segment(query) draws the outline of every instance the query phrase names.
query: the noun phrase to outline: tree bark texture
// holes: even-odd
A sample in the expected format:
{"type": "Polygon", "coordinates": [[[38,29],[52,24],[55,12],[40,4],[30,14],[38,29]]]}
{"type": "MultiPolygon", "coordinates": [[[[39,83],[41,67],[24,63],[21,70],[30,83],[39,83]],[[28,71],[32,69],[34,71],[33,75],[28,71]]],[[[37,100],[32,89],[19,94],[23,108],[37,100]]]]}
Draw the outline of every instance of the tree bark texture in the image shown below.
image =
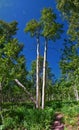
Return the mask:
{"type": "Polygon", "coordinates": [[[18,79],[15,79],[15,81],[18,85],[19,86],[20,86],[29,97],[32,102],[36,105],[36,101],[30,93],[30,92],[27,91],[25,86],[21,83],[20,82],[18,79]]]}
{"type": "Polygon", "coordinates": [[[76,85],[74,85],[74,89],[73,87],[74,91],[74,95],[75,94],[76,101],[79,101],[79,97],[77,87],[76,89],[76,85]]]}
{"type": "Polygon", "coordinates": [[[39,90],[40,92],[39,83],[39,63],[40,51],[40,47],[39,38],[37,38],[37,54],[36,67],[36,108],[40,108],[40,93],[39,90]]]}
{"type": "Polygon", "coordinates": [[[44,51],[44,55],[43,68],[43,79],[42,92],[42,109],[44,109],[45,99],[45,93],[46,81],[46,66],[47,54],[47,39],[45,39],[45,44],[44,51]]]}

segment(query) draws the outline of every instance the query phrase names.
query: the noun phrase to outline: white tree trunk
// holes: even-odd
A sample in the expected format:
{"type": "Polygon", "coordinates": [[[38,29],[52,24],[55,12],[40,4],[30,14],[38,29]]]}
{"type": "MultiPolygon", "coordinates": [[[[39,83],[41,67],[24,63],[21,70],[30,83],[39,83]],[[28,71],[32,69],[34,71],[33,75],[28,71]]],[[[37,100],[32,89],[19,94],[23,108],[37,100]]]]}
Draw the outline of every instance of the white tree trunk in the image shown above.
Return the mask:
{"type": "Polygon", "coordinates": [[[74,92],[76,100],[77,101],[79,101],[79,97],[77,87],[76,89],[76,85],[74,85],[74,92]]]}
{"type": "Polygon", "coordinates": [[[40,98],[39,91],[39,61],[40,51],[40,47],[39,38],[37,38],[37,54],[36,67],[36,108],[39,108],[40,106],[40,101],[39,96],[40,98]]]}
{"type": "Polygon", "coordinates": [[[46,66],[47,54],[47,39],[45,39],[45,45],[44,50],[44,54],[43,67],[43,79],[42,92],[42,109],[44,109],[45,99],[45,93],[46,81],[46,66]]]}
{"type": "Polygon", "coordinates": [[[32,102],[36,105],[36,101],[31,94],[27,91],[25,86],[17,79],[14,79],[16,83],[20,86],[29,97],[32,102]]]}

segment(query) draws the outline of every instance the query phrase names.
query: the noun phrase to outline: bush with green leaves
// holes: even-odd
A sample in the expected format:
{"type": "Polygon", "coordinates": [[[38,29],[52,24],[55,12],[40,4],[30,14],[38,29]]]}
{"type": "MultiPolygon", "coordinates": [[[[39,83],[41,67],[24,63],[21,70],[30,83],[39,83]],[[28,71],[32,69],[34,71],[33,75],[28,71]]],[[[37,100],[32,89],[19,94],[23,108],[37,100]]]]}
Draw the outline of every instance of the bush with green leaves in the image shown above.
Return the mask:
{"type": "Polygon", "coordinates": [[[4,120],[3,129],[1,130],[9,129],[7,130],[12,129],[14,129],[15,130],[19,128],[22,129],[24,128],[28,130],[40,130],[45,129],[43,130],[48,130],[50,129],[50,125],[53,115],[54,111],[53,109],[48,107],[44,110],[40,109],[41,110],[35,109],[29,108],[29,109],[24,106],[19,106],[21,107],[17,106],[19,107],[12,108],[7,111],[6,110],[3,114],[4,116],[4,120]]]}

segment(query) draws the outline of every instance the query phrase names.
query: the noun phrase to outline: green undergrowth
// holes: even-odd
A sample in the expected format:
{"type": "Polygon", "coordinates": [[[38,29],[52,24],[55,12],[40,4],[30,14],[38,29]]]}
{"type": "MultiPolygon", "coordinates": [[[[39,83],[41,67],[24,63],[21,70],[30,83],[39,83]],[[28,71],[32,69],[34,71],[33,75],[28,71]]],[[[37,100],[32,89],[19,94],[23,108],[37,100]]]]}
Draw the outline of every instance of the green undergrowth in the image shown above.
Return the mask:
{"type": "MultiPolygon", "coordinates": [[[[17,129],[22,130],[50,130],[51,125],[54,119],[54,116],[55,112],[59,112],[63,114],[64,115],[64,119],[63,121],[65,125],[77,126],[77,122],[79,117],[79,102],[73,101],[49,101],[51,102],[46,102],[45,107],[45,109],[43,110],[40,109],[39,111],[37,108],[36,110],[34,105],[30,103],[23,103],[17,104],[5,103],[1,106],[3,107],[2,112],[0,112],[3,116],[3,123],[1,120],[1,115],[0,118],[0,130],[19,130],[17,129]]],[[[65,129],[67,130],[66,126],[65,129]]]]}
{"type": "Polygon", "coordinates": [[[53,112],[58,112],[62,113],[64,118],[63,119],[63,123],[65,124],[65,128],[63,129],[68,130],[70,129],[68,126],[72,127],[73,130],[79,129],[78,128],[79,123],[78,125],[79,119],[79,101],[51,101],[53,102],[49,102],[46,104],[50,107],[54,107],[52,108],[56,111],[53,112]]]}
{"type": "Polygon", "coordinates": [[[30,130],[50,130],[50,122],[52,119],[54,111],[51,107],[50,109],[48,108],[47,108],[43,110],[40,109],[40,110],[29,108],[31,109],[29,109],[24,106],[19,106],[21,107],[14,107],[10,109],[7,111],[3,111],[3,115],[4,119],[3,123],[0,127],[2,130],[12,130],[10,129],[17,130],[19,128],[21,130],[25,130],[23,129],[30,130]]]}
{"type": "MultiPolygon", "coordinates": [[[[73,104],[73,105],[66,106],[62,107],[61,112],[61,114],[62,112],[64,116],[64,120],[65,126],[70,126],[68,125],[72,126],[72,128],[78,127],[79,115],[79,105],[78,104],[76,105],[73,104]]],[[[67,129],[66,128],[66,130],[67,130],[67,129]]]]}

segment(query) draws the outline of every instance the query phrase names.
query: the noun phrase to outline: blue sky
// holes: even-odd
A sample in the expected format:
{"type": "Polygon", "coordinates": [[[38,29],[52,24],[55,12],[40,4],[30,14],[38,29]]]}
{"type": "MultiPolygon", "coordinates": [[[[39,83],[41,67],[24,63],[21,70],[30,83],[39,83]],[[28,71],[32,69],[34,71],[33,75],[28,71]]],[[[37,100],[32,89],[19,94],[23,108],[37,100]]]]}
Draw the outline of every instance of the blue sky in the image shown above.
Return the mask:
{"type": "MultiPolygon", "coordinates": [[[[66,33],[67,27],[67,26],[66,22],[63,21],[61,15],[57,9],[56,11],[56,5],[55,0],[0,0],[0,19],[5,21],[8,22],[12,22],[10,21],[16,20],[18,23],[18,27],[19,29],[17,33],[17,38],[18,38],[20,42],[24,43],[24,47],[23,54],[25,55],[26,59],[26,64],[28,69],[30,69],[31,62],[36,59],[36,42],[34,38],[31,38],[29,34],[25,34],[24,32],[24,28],[25,28],[27,22],[34,18],[35,19],[39,20],[41,11],[44,7],[50,7],[54,9],[55,13],[56,13],[58,18],[58,22],[63,23],[64,23],[64,29],[66,33]]],[[[58,63],[60,59],[60,50],[62,47],[63,40],[66,36],[66,34],[65,32],[63,35],[62,33],[61,39],[56,41],[55,43],[51,42],[49,43],[48,48],[48,54],[47,59],[49,63],[49,65],[52,69],[52,71],[58,78],[60,75],[60,71],[58,63]]],[[[44,42],[42,39],[41,46],[41,53],[43,56],[44,42]]]]}

